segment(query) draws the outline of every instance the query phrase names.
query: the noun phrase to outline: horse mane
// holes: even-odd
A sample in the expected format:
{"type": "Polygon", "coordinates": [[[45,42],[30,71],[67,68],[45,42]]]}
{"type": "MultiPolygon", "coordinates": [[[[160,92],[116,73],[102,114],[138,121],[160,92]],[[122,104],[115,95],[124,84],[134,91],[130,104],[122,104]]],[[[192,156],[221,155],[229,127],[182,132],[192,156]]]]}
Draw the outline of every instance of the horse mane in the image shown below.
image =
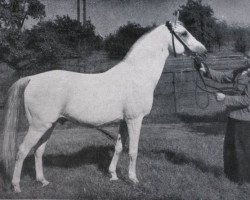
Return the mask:
{"type": "MultiPolygon", "coordinates": [[[[137,40],[132,46],[126,55],[123,60],[125,60],[123,61],[133,58],[131,59],[137,58],[139,54],[142,54],[142,52],[148,52],[149,48],[148,50],[149,44],[148,46],[144,45],[153,40],[154,40],[155,43],[154,44],[160,40],[155,40],[156,39],[160,39],[158,38],[161,37],[159,33],[162,29],[166,28],[165,25],[161,25],[146,33],[137,40]],[[157,37],[154,36],[157,34],[157,37]]],[[[150,47],[152,46],[151,44],[150,47]]]]}

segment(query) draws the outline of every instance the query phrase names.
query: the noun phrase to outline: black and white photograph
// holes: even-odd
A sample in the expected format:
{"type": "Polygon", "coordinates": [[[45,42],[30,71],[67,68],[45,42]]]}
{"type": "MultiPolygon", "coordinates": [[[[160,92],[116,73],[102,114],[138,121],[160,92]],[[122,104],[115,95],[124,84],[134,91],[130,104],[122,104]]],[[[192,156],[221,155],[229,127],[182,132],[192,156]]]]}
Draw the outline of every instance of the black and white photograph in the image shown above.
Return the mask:
{"type": "Polygon", "coordinates": [[[143,200],[250,200],[250,0],[0,0],[0,199],[56,199],[143,200]]]}

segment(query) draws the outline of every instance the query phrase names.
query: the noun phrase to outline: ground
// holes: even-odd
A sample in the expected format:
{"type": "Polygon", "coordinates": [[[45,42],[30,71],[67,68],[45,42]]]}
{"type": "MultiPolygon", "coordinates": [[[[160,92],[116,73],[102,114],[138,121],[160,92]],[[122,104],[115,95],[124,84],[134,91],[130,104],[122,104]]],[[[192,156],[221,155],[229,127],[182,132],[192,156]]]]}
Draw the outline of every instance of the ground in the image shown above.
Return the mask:
{"type": "MultiPolygon", "coordinates": [[[[118,174],[119,180],[114,182],[109,182],[109,175],[107,171],[113,152],[114,142],[109,140],[100,133],[93,129],[79,128],[60,130],[55,130],[47,147],[44,158],[44,168],[45,176],[52,183],[43,189],[39,183],[35,182],[34,159],[32,154],[27,158],[24,165],[21,182],[22,193],[18,194],[14,194],[10,189],[5,190],[1,177],[0,186],[0,198],[34,198],[105,199],[165,199],[178,200],[209,199],[213,200],[220,199],[249,199],[250,193],[250,185],[246,184],[240,186],[230,181],[224,176],[223,171],[222,151],[225,123],[179,123],[177,124],[151,124],[143,125],[139,147],[139,152],[137,168],[138,178],[141,182],[135,185],[128,180],[128,156],[126,150],[121,156],[120,162],[118,164],[118,174]]],[[[118,129],[115,127],[107,128],[115,133],[118,129]]],[[[23,132],[19,134],[19,142],[21,141],[24,134],[23,132]]]]}

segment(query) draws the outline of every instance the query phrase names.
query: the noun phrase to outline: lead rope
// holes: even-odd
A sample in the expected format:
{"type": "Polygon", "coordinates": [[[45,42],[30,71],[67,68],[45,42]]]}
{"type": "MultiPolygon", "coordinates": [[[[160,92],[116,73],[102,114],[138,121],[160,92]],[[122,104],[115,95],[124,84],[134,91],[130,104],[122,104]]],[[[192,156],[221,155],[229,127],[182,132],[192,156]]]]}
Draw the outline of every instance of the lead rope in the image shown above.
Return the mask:
{"type": "MultiPolygon", "coordinates": [[[[219,88],[206,83],[200,71],[195,65],[195,63],[194,63],[194,67],[196,70],[198,74],[196,77],[195,86],[196,84],[195,91],[195,95],[196,103],[198,107],[204,109],[208,107],[209,105],[209,94],[213,94],[214,95],[218,92],[226,94],[238,94],[242,91],[237,88],[238,83],[237,82],[237,81],[233,83],[233,87],[223,87],[219,88]],[[206,102],[205,106],[201,106],[198,102],[198,89],[202,91],[206,92],[207,100],[207,104],[206,102]],[[201,79],[203,86],[203,88],[200,84],[199,86],[199,82],[197,77],[199,77],[201,79]],[[211,89],[213,90],[209,90],[209,88],[211,89]]],[[[201,65],[202,63],[208,72],[209,74],[209,69],[206,64],[207,63],[201,62],[200,63],[201,65]]],[[[197,57],[195,57],[194,60],[194,62],[197,62],[197,57]]]]}
{"type": "Polygon", "coordinates": [[[175,45],[174,36],[173,32],[171,32],[172,36],[172,43],[174,55],[174,57],[177,57],[176,52],[175,45]]]}
{"type": "MultiPolygon", "coordinates": [[[[198,72],[196,73],[195,80],[195,101],[197,106],[201,109],[206,109],[209,105],[210,101],[209,92],[211,95],[210,91],[206,91],[208,90],[202,88],[199,84],[199,82],[198,78],[200,78],[200,73],[198,73],[198,72]],[[205,91],[206,97],[206,101],[205,105],[200,104],[199,101],[199,90],[203,91],[204,93],[205,91]],[[199,74],[197,76],[197,73],[199,74]]],[[[203,81],[202,82],[203,84],[206,89],[206,86],[203,81]]],[[[200,79],[202,80],[204,79],[200,79]]]]}

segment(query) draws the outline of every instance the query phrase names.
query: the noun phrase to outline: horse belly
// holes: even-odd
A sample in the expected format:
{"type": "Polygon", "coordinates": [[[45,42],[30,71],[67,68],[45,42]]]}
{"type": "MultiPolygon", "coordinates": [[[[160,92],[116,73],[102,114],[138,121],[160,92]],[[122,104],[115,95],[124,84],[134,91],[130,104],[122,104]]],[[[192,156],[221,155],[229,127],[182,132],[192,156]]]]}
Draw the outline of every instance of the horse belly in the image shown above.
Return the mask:
{"type": "Polygon", "coordinates": [[[106,123],[118,121],[122,119],[123,119],[123,112],[122,103],[117,100],[106,100],[102,98],[84,98],[84,99],[77,101],[78,100],[73,100],[68,103],[65,109],[64,116],[74,121],[85,124],[98,125],[106,124],[106,123]]]}

